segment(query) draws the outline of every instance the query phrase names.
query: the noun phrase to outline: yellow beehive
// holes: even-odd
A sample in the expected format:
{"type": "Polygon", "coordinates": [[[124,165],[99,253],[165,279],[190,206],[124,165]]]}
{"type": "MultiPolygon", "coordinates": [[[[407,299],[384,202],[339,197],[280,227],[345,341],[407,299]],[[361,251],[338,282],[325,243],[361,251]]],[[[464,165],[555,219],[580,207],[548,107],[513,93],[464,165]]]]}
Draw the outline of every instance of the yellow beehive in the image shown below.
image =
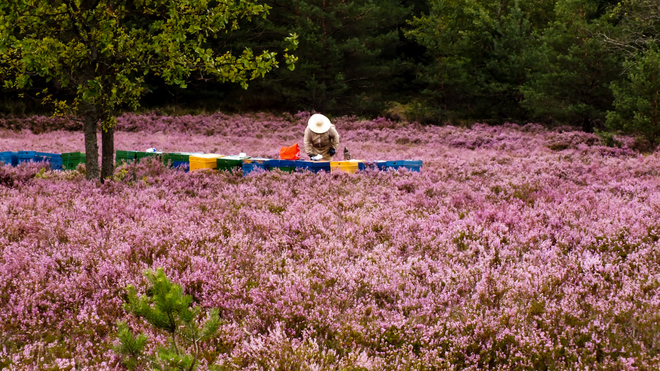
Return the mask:
{"type": "Polygon", "coordinates": [[[217,159],[225,156],[224,155],[216,154],[191,154],[189,157],[190,167],[190,171],[201,170],[206,169],[210,169],[214,170],[217,169],[217,159]]]}
{"type": "Polygon", "coordinates": [[[345,161],[331,161],[330,164],[331,169],[331,173],[338,173],[342,172],[347,173],[356,173],[364,168],[364,160],[347,160],[345,161]]]}

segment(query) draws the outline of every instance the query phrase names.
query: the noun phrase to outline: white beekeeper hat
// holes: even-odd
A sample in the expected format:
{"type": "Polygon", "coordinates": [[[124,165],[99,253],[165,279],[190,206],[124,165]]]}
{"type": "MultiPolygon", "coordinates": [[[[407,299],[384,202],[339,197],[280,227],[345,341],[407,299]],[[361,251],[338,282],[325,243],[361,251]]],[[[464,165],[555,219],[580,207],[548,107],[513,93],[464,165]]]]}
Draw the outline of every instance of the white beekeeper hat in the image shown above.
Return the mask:
{"type": "Polygon", "coordinates": [[[327,132],[330,128],[331,124],[330,120],[325,116],[321,114],[315,114],[310,117],[308,122],[308,126],[312,132],[320,134],[327,132]]]}

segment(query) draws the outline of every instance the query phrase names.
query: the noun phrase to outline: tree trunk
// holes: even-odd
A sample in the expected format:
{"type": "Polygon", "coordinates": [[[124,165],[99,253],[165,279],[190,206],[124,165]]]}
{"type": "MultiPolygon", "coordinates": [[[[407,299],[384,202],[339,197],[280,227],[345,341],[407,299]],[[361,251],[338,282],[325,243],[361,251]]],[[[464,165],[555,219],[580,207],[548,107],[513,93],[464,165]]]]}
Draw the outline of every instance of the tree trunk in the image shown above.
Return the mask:
{"type": "Polygon", "coordinates": [[[583,119],[582,130],[585,132],[589,133],[593,133],[594,131],[594,126],[592,120],[588,118],[585,118],[583,119]]]}
{"type": "Polygon", "coordinates": [[[101,137],[102,139],[102,147],[101,170],[101,181],[108,178],[111,178],[114,172],[114,157],[115,153],[114,148],[114,135],[115,127],[113,126],[106,129],[102,129],[101,137]]]}
{"type": "Polygon", "coordinates": [[[84,115],[84,134],[85,142],[86,164],[86,179],[88,180],[99,179],[98,151],[97,134],[97,126],[98,122],[97,115],[93,114],[93,109],[88,111],[84,115]]]}

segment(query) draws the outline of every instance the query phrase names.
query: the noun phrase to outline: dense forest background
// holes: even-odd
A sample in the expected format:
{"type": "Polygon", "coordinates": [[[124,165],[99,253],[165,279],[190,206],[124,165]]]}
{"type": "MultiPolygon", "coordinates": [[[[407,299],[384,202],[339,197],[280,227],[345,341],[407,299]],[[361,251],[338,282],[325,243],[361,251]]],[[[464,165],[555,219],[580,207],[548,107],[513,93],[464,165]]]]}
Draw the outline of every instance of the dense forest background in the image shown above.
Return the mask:
{"type": "MultiPolygon", "coordinates": [[[[494,124],[507,122],[578,126],[587,131],[633,133],[645,138],[653,147],[660,142],[660,50],[657,45],[660,32],[660,3],[656,0],[539,0],[535,1],[487,0],[264,0],[270,8],[268,17],[248,20],[236,31],[219,35],[206,46],[218,50],[241,50],[247,46],[256,52],[285,50],[284,38],[293,32],[298,35],[297,62],[294,71],[281,67],[254,81],[245,90],[236,84],[214,82],[199,76],[191,81],[186,89],[167,85],[154,78],[142,102],[142,109],[158,109],[168,113],[202,111],[315,111],[333,115],[383,116],[431,124],[483,122],[494,124]]],[[[39,86],[33,92],[0,91],[0,114],[23,115],[49,111],[37,101],[39,86]]]]}

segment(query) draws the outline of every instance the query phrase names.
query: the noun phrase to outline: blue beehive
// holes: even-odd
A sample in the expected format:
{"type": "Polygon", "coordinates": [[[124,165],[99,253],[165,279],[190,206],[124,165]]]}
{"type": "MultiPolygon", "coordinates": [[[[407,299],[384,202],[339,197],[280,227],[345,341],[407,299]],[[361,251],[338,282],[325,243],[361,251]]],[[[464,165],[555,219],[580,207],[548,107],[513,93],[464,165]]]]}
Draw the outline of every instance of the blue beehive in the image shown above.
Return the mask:
{"type": "Polygon", "coordinates": [[[275,161],[279,160],[275,160],[266,158],[250,158],[248,159],[244,159],[242,163],[243,174],[244,176],[252,172],[259,171],[259,170],[266,171],[271,170],[271,164],[275,161]]]}
{"type": "Polygon", "coordinates": [[[171,162],[171,166],[175,168],[181,167],[187,171],[189,170],[190,165],[189,158],[190,154],[188,153],[171,153],[166,156],[165,157],[171,162]]]}
{"type": "Polygon", "coordinates": [[[272,160],[271,163],[271,169],[278,169],[285,172],[291,172],[295,171],[296,167],[296,160],[272,160]]]}
{"type": "Polygon", "coordinates": [[[190,167],[190,163],[186,161],[172,161],[172,167],[174,168],[178,168],[182,169],[186,172],[188,172],[190,167]]]}
{"type": "Polygon", "coordinates": [[[375,170],[385,170],[386,168],[386,162],[388,162],[383,160],[379,160],[377,161],[365,161],[365,168],[375,170]]]}
{"type": "Polygon", "coordinates": [[[35,156],[35,161],[40,161],[49,162],[51,169],[56,170],[63,170],[63,162],[61,154],[38,152],[37,152],[35,156]]]}
{"type": "Polygon", "coordinates": [[[0,162],[4,163],[4,164],[12,166],[16,166],[18,162],[18,156],[17,152],[6,151],[4,152],[0,152],[0,162]]]}
{"type": "Polygon", "coordinates": [[[35,156],[36,158],[36,151],[19,151],[17,154],[17,164],[23,163],[26,162],[32,162],[36,161],[35,156]]]}
{"type": "Polygon", "coordinates": [[[174,168],[179,168],[184,169],[187,173],[190,168],[190,155],[204,154],[201,152],[177,152],[175,153],[164,153],[163,158],[164,162],[174,168]]]}
{"type": "Polygon", "coordinates": [[[400,168],[405,168],[411,171],[421,172],[422,162],[421,160],[398,160],[396,161],[377,161],[377,167],[381,170],[386,170],[391,169],[396,170],[400,168]]]}
{"type": "Polygon", "coordinates": [[[321,171],[329,172],[331,171],[330,162],[328,161],[308,161],[300,160],[295,162],[296,169],[303,170],[308,170],[312,172],[317,173],[321,171]]]}

